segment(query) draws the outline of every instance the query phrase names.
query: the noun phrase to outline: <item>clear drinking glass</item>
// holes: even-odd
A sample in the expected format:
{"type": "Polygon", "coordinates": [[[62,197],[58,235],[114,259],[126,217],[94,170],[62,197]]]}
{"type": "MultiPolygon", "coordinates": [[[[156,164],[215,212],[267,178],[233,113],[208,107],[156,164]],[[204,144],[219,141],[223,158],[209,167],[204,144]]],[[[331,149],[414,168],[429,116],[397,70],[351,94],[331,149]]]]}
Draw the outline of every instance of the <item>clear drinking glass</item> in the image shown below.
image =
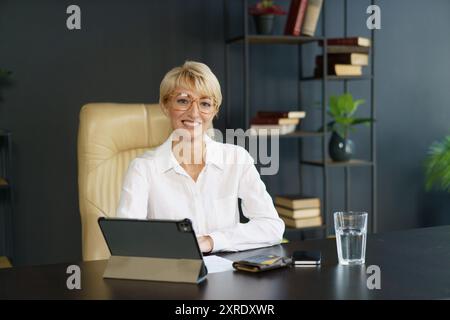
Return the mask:
{"type": "Polygon", "coordinates": [[[343,265],[359,265],[365,263],[366,239],[367,235],[367,226],[368,214],[365,212],[335,212],[334,217],[336,240],[339,263],[343,265]]]}

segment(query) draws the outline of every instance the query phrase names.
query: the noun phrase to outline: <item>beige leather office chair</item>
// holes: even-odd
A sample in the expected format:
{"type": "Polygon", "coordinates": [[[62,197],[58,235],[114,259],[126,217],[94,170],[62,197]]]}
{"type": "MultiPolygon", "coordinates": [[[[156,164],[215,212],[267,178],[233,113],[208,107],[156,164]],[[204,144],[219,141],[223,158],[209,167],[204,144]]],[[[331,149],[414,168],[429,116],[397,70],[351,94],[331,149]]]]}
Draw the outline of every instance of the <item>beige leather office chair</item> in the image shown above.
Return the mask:
{"type": "Polygon", "coordinates": [[[123,178],[131,161],[140,154],[163,143],[168,137],[172,131],[169,120],[163,113],[158,104],[126,104],[104,103],[93,103],[85,105],[81,110],[78,137],[78,168],[79,202],[82,226],[82,247],[84,260],[95,260],[109,258],[109,253],[96,220],[101,216],[114,217],[120,196],[120,192],[123,178]]]}

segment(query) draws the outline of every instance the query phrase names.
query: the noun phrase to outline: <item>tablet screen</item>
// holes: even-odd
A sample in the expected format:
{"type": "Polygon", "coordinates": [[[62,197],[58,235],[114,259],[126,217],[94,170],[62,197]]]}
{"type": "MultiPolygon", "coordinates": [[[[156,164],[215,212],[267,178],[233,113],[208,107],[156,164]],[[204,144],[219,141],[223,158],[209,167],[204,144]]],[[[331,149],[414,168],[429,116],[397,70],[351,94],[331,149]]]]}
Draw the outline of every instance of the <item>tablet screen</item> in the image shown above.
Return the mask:
{"type": "Polygon", "coordinates": [[[122,256],[147,257],[185,259],[202,259],[202,254],[198,246],[196,237],[189,220],[176,221],[170,220],[141,220],[131,219],[99,218],[99,224],[110,251],[111,255],[122,256]]]}

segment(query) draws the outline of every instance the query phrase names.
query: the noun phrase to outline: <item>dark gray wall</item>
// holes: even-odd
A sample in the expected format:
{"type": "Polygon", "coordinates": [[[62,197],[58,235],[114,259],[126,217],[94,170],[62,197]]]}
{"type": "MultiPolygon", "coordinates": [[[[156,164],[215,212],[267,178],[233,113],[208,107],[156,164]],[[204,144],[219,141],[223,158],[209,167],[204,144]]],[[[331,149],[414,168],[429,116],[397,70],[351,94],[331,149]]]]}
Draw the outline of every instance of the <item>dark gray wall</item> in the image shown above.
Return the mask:
{"type": "Polygon", "coordinates": [[[75,1],[82,9],[82,31],[68,31],[66,27],[66,9],[73,1],[0,1],[0,60],[2,65],[14,71],[16,85],[5,93],[5,103],[1,105],[0,126],[14,131],[15,173],[17,190],[14,232],[16,264],[29,264],[76,260],[81,258],[80,235],[80,223],[78,205],[76,146],[79,110],[84,103],[100,101],[135,102],[155,102],[158,98],[160,81],[165,72],[188,59],[205,61],[219,75],[223,75],[222,22],[222,4],[205,0],[193,1],[132,1],[75,1]]]}
{"type": "MultiPolygon", "coordinates": [[[[94,101],[143,102],[157,102],[159,82],[166,71],[188,59],[200,60],[210,65],[224,86],[222,0],[161,1],[75,1],[82,9],[82,31],[68,31],[65,26],[66,8],[73,1],[0,1],[0,64],[14,71],[15,86],[5,93],[6,102],[0,105],[0,126],[14,131],[14,151],[16,186],[16,208],[14,220],[16,264],[34,264],[80,260],[80,226],[77,192],[76,139],[79,110],[83,104],[94,101]]],[[[450,3],[445,0],[422,1],[418,0],[378,1],[382,9],[382,30],[377,32],[376,73],[377,130],[379,214],[380,230],[384,231],[421,226],[424,214],[423,205],[425,197],[421,167],[428,144],[448,133],[450,114],[447,104],[450,99],[449,85],[450,65],[447,58],[450,54],[450,3]]],[[[258,46],[251,50],[251,81],[253,109],[296,107],[296,48],[281,46],[270,47],[258,46]]],[[[281,145],[283,164],[278,177],[263,177],[271,194],[298,190],[296,153],[297,141],[283,141],[281,145]]],[[[368,168],[352,170],[352,208],[369,210],[368,168]]],[[[368,34],[365,28],[365,9],[370,1],[350,0],[349,34],[368,34]]],[[[303,86],[304,98],[301,105],[309,112],[304,126],[314,128],[321,114],[309,106],[320,99],[320,87],[317,83],[303,86]]],[[[330,34],[338,36],[342,33],[342,1],[329,1],[327,26],[330,34]]],[[[342,208],[342,173],[338,169],[330,175],[334,181],[330,195],[334,201],[331,210],[342,208]]],[[[305,189],[316,195],[321,189],[319,169],[305,169],[303,173],[305,189]]],[[[368,129],[362,128],[354,136],[360,157],[367,155],[368,129]]],[[[354,96],[368,99],[368,84],[356,83],[349,87],[354,96]]],[[[306,141],[305,157],[318,156],[318,141],[306,141]]],[[[238,89],[233,94],[234,117],[237,121],[241,107],[238,89]]],[[[239,86],[238,46],[233,52],[235,76],[233,82],[239,86]]],[[[316,48],[306,48],[305,64],[310,65],[316,48]]],[[[343,86],[336,84],[330,88],[332,93],[339,93],[343,86]]],[[[239,16],[235,15],[233,24],[236,29],[239,16]]],[[[216,126],[223,126],[223,115],[216,126]]],[[[279,31],[285,22],[280,19],[279,31]]],[[[288,1],[280,1],[286,8],[288,1]]]]}

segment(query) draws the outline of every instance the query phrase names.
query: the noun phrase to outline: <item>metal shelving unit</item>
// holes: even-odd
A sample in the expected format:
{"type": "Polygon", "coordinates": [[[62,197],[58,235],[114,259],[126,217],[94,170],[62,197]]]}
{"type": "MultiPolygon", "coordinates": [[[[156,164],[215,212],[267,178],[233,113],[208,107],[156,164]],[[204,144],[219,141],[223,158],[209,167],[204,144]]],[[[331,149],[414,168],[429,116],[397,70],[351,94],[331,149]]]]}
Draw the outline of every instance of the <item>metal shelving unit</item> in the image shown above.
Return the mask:
{"type": "MultiPolygon", "coordinates": [[[[329,169],[343,168],[345,174],[344,178],[345,186],[345,210],[351,210],[350,183],[350,167],[366,167],[371,169],[371,212],[369,212],[369,227],[372,232],[377,232],[376,195],[376,159],[375,136],[375,123],[370,123],[370,156],[368,160],[356,159],[346,162],[334,162],[328,158],[327,114],[326,109],[329,96],[328,87],[328,81],[342,81],[344,86],[344,92],[348,92],[348,82],[353,81],[367,81],[370,85],[370,112],[371,118],[375,119],[374,72],[375,39],[373,29],[371,33],[370,74],[361,76],[350,76],[346,77],[327,75],[327,52],[326,7],[328,0],[324,0],[322,11],[322,36],[309,37],[301,36],[300,37],[279,35],[257,35],[249,34],[248,28],[249,24],[247,11],[248,5],[248,0],[241,0],[243,20],[242,35],[232,37],[228,37],[228,20],[229,10],[228,1],[224,0],[225,54],[225,77],[226,81],[225,92],[226,120],[226,129],[230,123],[231,113],[229,105],[230,97],[230,69],[230,46],[237,43],[243,43],[243,81],[244,85],[243,102],[243,128],[247,129],[250,125],[250,111],[251,107],[250,94],[250,71],[249,54],[251,45],[293,45],[298,47],[298,105],[301,106],[302,92],[302,84],[311,81],[319,81],[321,85],[321,104],[323,132],[312,132],[298,131],[285,135],[280,135],[280,139],[291,138],[298,139],[300,166],[299,174],[300,182],[300,194],[302,190],[302,182],[301,169],[304,165],[322,168],[323,195],[322,208],[324,225],[316,228],[318,230],[323,230],[325,235],[330,228],[332,223],[329,201],[329,169]],[[322,77],[303,76],[303,45],[323,41],[322,49],[323,59],[322,77]],[[315,138],[321,138],[322,157],[318,160],[311,160],[303,159],[303,138],[315,138]]],[[[348,0],[344,0],[344,37],[348,36],[348,0]]],[[[310,230],[315,228],[308,228],[304,230],[310,230]]],[[[371,0],[372,6],[375,1],[371,0]]]]}

